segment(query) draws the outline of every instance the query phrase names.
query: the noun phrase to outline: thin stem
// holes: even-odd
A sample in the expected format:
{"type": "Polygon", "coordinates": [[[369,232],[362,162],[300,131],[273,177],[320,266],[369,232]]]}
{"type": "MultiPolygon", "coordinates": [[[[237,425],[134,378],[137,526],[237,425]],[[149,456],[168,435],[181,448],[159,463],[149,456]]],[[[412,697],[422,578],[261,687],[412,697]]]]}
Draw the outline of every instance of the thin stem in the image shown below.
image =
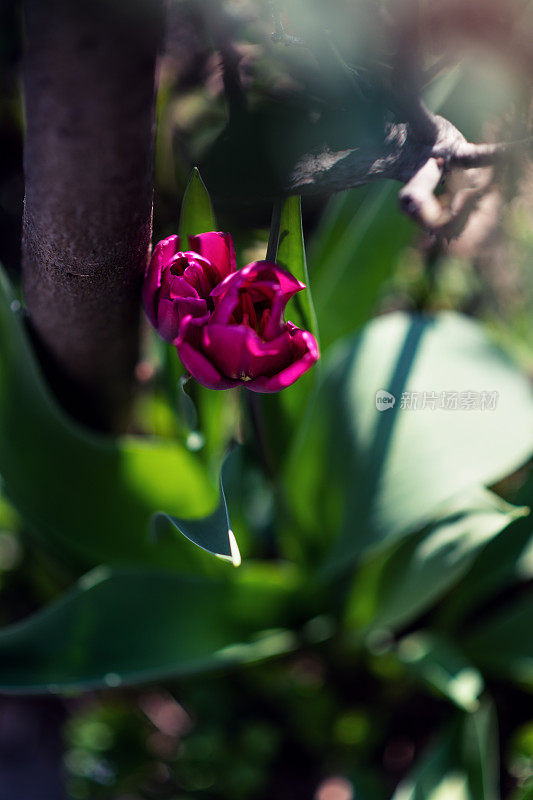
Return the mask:
{"type": "Polygon", "coordinates": [[[279,239],[281,223],[281,219],[283,200],[279,198],[274,201],[272,215],[269,237],[266,255],[266,259],[268,262],[275,263],[277,258],[279,239]]]}
{"type": "Polygon", "coordinates": [[[275,475],[274,460],[270,451],[267,440],[266,431],[261,404],[261,398],[255,393],[245,389],[244,394],[244,403],[248,414],[248,418],[259,458],[265,470],[266,475],[271,481],[275,483],[275,475]]]}

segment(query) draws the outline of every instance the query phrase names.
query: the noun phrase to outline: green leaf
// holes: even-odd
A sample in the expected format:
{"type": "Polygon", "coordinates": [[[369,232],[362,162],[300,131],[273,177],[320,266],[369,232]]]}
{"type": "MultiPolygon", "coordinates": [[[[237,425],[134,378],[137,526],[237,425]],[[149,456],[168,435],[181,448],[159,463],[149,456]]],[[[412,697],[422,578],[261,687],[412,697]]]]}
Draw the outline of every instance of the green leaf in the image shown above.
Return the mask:
{"type": "Polygon", "coordinates": [[[416,765],[410,776],[399,785],[391,800],[498,800],[498,753],[493,711],[487,702],[474,714],[469,714],[457,720],[444,732],[416,765]]]}
{"type": "Polygon", "coordinates": [[[230,581],[150,570],[97,568],[82,578],[70,592],[47,608],[24,621],[0,632],[0,686],[2,691],[40,692],[88,689],[159,680],[268,658],[293,649],[295,638],[281,627],[298,581],[295,571],[272,566],[249,564],[233,573],[230,581]]]}
{"type": "Polygon", "coordinates": [[[204,517],[212,512],[217,502],[216,492],[206,469],[198,457],[178,442],[126,436],[115,439],[95,434],[76,424],[60,410],[43,379],[28,340],[18,308],[5,277],[0,274],[0,471],[6,496],[20,513],[31,530],[50,547],[81,565],[94,565],[102,562],[153,565],[196,570],[206,555],[183,537],[152,542],[148,535],[150,517],[162,508],[170,515],[182,518],[204,517]]]}
{"type": "Polygon", "coordinates": [[[489,618],[464,636],[463,647],[474,663],[479,664],[483,670],[504,678],[510,679],[533,686],[533,638],[532,634],[533,606],[533,594],[530,590],[523,596],[511,603],[506,604],[489,618]]]}
{"type": "Polygon", "coordinates": [[[322,347],[324,352],[337,339],[352,332],[371,317],[386,281],[393,274],[400,251],[412,238],[414,228],[412,223],[398,211],[397,187],[390,185],[351,190],[332,201],[333,207],[324,223],[325,232],[318,231],[310,249],[309,261],[322,347]],[[346,220],[345,224],[334,225],[331,216],[346,220]],[[333,225],[336,230],[335,236],[327,234],[333,225]]]}
{"type": "MultiPolygon", "coordinates": [[[[533,578],[533,524],[530,516],[519,519],[487,545],[478,555],[466,579],[459,583],[449,598],[441,617],[447,627],[460,629],[466,614],[506,587],[533,578]]],[[[528,479],[516,497],[518,502],[533,506],[533,472],[530,468],[528,479]]]]}
{"type": "Polygon", "coordinates": [[[12,530],[20,528],[20,521],[19,516],[14,508],[5,498],[0,495],[0,530],[12,530]]]}
{"type": "Polygon", "coordinates": [[[393,313],[370,322],[358,337],[347,340],[332,351],[323,367],[318,397],[306,437],[292,453],[285,475],[285,485],[297,523],[288,527],[284,537],[289,555],[322,562],[328,549],[327,572],[330,576],[349,569],[364,550],[388,545],[434,521],[441,506],[463,491],[493,484],[526,462],[533,451],[533,406],[529,383],[515,365],[487,339],[479,324],[456,313],[442,313],[430,316],[393,313]],[[431,397],[450,392],[497,392],[494,410],[441,409],[431,408],[431,397]],[[428,393],[430,405],[413,411],[402,407],[402,397],[408,393],[428,393]],[[384,389],[395,397],[395,405],[383,411],[376,409],[376,394],[384,389]]]}
{"type": "Polygon", "coordinates": [[[397,651],[400,661],[416,676],[423,680],[458,706],[468,712],[476,711],[479,707],[481,694],[484,689],[484,682],[481,674],[455,646],[450,640],[431,632],[416,632],[402,639],[398,644],[397,651]]]}
{"type": "Polygon", "coordinates": [[[318,340],[318,329],[311,291],[306,259],[302,225],[301,200],[299,196],[291,196],[285,200],[282,207],[277,258],[277,263],[284,267],[307,286],[306,290],[299,293],[293,298],[288,308],[287,313],[292,322],[300,327],[311,331],[318,340]]]}
{"type": "MultiPolygon", "coordinates": [[[[241,558],[238,546],[231,528],[224,489],[224,464],[223,466],[220,479],[220,499],[217,509],[209,516],[203,519],[179,519],[160,511],[151,517],[152,529],[155,536],[160,536],[161,523],[168,522],[184,536],[199,547],[208,552],[222,559],[230,562],[236,567],[241,564],[241,558]]],[[[233,457],[231,453],[227,456],[225,464],[233,457]]]]}
{"type": "MultiPolygon", "coordinates": [[[[189,388],[199,417],[199,429],[192,431],[188,443],[196,449],[199,444],[203,447],[204,458],[212,469],[217,468],[235,434],[238,407],[234,397],[235,393],[230,391],[216,392],[194,384],[189,388]]],[[[218,230],[209,194],[203,182],[198,169],[194,168],[191,172],[182,203],[179,227],[179,234],[183,242],[188,242],[188,236],[218,230]]],[[[168,357],[171,362],[177,360],[176,349],[167,344],[168,357]]],[[[181,410],[183,415],[183,402],[181,402],[181,410]]],[[[183,392],[180,399],[183,401],[183,392]]]]}
{"type": "Polygon", "coordinates": [[[182,202],[179,226],[179,236],[183,242],[188,242],[187,236],[216,230],[216,225],[210,197],[200,175],[199,170],[195,167],[191,172],[182,202]]]}
{"type": "MultiPolygon", "coordinates": [[[[277,263],[287,269],[307,287],[292,298],[287,307],[286,318],[298,326],[311,331],[318,341],[319,335],[308,274],[302,225],[301,202],[299,196],[291,196],[283,201],[282,205],[275,204],[267,253],[267,258],[275,259],[277,263]]],[[[289,448],[294,440],[305,435],[307,420],[306,411],[313,393],[321,362],[303,376],[293,385],[274,395],[265,395],[258,399],[252,401],[261,411],[257,415],[263,429],[264,449],[268,447],[269,472],[276,474],[280,469],[289,448]]]]}
{"type": "Polygon", "coordinates": [[[366,623],[374,627],[398,629],[410,622],[430,607],[468,571],[480,551],[516,518],[528,513],[527,508],[517,508],[505,502],[488,490],[476,489],[457,498],[438,510],[437,521],[421,532],[407,538],[377,558],[361,568],[373,576],[370,584],[365,575],[357,575],[348,606],[348,621],[359,626],[366,623]],[[365,585],[363,609],[360,603],[362,593],[359,587],[361,582],[365,585]]]}

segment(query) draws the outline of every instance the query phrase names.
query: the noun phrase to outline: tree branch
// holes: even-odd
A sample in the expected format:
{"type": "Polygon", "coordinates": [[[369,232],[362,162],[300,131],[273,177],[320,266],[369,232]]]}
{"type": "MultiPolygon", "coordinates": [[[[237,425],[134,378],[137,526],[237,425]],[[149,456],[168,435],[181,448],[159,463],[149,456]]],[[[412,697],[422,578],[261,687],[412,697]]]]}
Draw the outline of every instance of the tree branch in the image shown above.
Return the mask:
{"type": "MultiPolygon", "coordinates": [[[[453,218],[448,211],[443,210],[434,192],[447,172],[454,168],[470,169],[496,165],[511,154],[531,150],[533,140],[487,144],[469,143],[451,122],[424,109],[424,113],[430,117],[434,136],[428,140],[428,125],[401,123],[391,125],[382,142],[374,151],[357,148],[335,151],[328,149],[302,156],[295,165],[284,188],[286,194],[321,195],[356,187],[381,179],[397,180],[405,184],[399,194],[401,209],[429,231],[438,232],[443,228],[451,235],[453,218]]],[[[462,197],[458,205],[462,208],[461,217],[479,195],[480,189],[474,185],[462,197]]]]}
{"type": "MultiPolygon", "coordinates": [[[[419,4],[414,0],[401,0],[379,15],[388,40],[391,59],[388,70],[374,64],[374,81],[381,89],[395,120],[378,140],[366,145],[337,149],[325,146],[315,151],[302,154],[294,163],[281,190],[287,194],[317,195],[330,193],[366,184],[381,179],[393,179],[405,184],[399,195],[401,209],[432,233],[449,236],[464,225],[467,215],[487,189],[487,178],[480,187],[472,175],[472,185],[466,187],[448,208],[443,208],[434,193],[446,174],[453,169],[473,170],[477,168],[496,166],[515,154],[525,155],[532,147],[532,138],[516,142],[470,143],[451,122],[430,112],[421,100],[422,89],[432,74],[448,62],[449,56],[446,52],[428,71],[423,65],[425,44],[419,4]]],[[[510,53],[518,47],[520,64],[531,65],[531,48],[526,48],[520,37],[515,41],[502,33],[489,13],[486,27],[479,31],[468,29],[467,36],[479,39],[510,53]]],[[[433,10],[432,29],[444,31],[444,37],[461,33],[465,25],[464,4],[449,0],[433,10]]],[[[285,36],[276,3],[270,0],[275,29],[274,40],[290,45],[290,38],[285,36]]],[[[514,19],[511,8],[506,7],[506,18],[514,19]]],[[[484,17],[484,7],[480,7],[478,16],[484,17]]],[[[488,184],[494,179],[491,170],[488,184]]],[[[315,51],[307,41],[310,52],[315,51]]]]}

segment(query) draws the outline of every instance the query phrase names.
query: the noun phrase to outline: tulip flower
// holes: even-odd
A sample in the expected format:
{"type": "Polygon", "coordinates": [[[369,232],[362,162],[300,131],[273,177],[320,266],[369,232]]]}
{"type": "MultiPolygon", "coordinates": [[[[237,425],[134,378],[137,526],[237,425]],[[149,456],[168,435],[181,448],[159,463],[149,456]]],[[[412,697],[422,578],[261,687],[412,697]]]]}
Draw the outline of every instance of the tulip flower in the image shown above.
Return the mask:
{"type": "Polygon", "coordinates": [[[186,318],[189,325],[200,326],[208,321],[212,307],[211,292],[219,283],[236,269],[235,253],[232,238],[228,233],[209,232],[189,237],[189,250],[181,251],[180,236],[173,235],[159,242],[155,248],[145,276],[143,288],[143,304],[148,318],[161,337],[173,344],[179,335],[181,321],[186,318]]]}
{"type": "Polygon", "coordinates": [[[285,269],[265,261],[258,261],[230,274],[209,293],[213,307],[208,319],[199,324],[193,313],[182,319],[179,337],[175,343],[181,360],[192,376],[202,384],[213,389],[224,389],[242,385],[256,392],[276,392],[292,384],[319,359],[318,344],[312,334],[283,319],[285,308],[289,298],[306,287],[285,269]]]}

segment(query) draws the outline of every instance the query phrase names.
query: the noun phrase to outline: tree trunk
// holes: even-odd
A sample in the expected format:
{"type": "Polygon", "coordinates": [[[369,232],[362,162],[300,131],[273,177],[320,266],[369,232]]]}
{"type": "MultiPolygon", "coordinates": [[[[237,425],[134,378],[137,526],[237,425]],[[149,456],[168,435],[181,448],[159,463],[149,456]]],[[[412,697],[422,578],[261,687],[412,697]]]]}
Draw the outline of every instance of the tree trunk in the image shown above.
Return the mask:
{"type": "Polygon", "coordinates": [[[23,228],[23,288],[31,326],[49,378],[61,402],[78,418],[94,427],[111,430],[122,427],[131,394],[134,366],[137,359],[140,285],[150,243],[153,178],[154,110],[156,53],[162,28],[162,4],[155,0],[25,0],[26,46],[24,81],[26,114],[25,171],[26,189],[23,228]]]}
{"type": "MultiPolygon", "coordinates": [[[[30,326],[46,373],[61,403],[78,419],[100,430],[118,431],[125,426],[138,350],[140,287],[150,244],[153,183],[154,115],[156,55],[162,28],[162,0],[25,0],[26,48],[24,72],[26,127],[22,278],[30,326]]],[[[1,698],[0,703],[0,800],[64,800],[61,731],[65,705],[60,699],[1,698]]]]}

